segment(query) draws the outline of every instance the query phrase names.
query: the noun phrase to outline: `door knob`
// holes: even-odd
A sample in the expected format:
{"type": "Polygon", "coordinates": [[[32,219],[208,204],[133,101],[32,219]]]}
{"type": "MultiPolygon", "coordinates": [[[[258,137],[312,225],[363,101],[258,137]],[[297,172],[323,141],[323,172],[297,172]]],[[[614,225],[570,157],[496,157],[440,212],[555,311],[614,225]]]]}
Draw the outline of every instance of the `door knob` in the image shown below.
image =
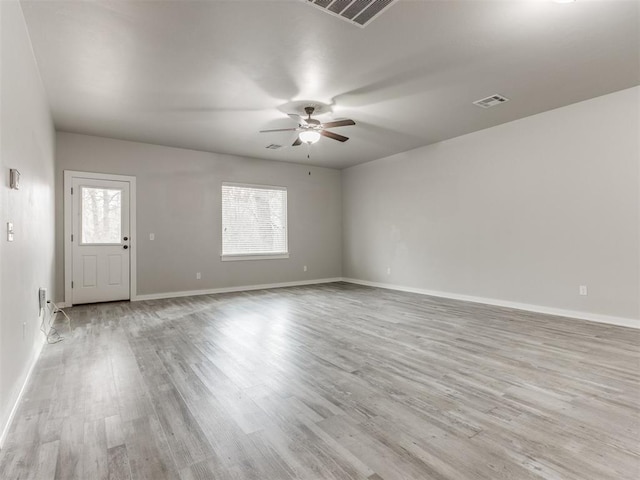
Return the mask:
{"type": "Polygon", "coordinates": [[[124,245],[123,248],[124,249],[128,249],[129,248],[128,245],[124,245]]]}

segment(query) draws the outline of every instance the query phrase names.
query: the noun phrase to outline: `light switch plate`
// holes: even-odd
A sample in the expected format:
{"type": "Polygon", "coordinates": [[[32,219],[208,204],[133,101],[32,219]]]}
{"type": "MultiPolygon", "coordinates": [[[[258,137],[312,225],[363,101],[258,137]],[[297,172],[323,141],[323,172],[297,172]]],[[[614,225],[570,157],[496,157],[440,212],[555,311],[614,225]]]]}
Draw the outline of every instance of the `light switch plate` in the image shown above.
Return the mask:
{"type": "Polygon", "coordinates": [[[14,236],[13,223],[9,222],[7,222],[7,241],[9,242],[13,242],[14,240],[14,236]]]}
{"type": "Polygon", "coordinates": [[[16,169],[10,169],[10,188],[12,189],[19,190],[20,180],[20,172],[16,169]]]}

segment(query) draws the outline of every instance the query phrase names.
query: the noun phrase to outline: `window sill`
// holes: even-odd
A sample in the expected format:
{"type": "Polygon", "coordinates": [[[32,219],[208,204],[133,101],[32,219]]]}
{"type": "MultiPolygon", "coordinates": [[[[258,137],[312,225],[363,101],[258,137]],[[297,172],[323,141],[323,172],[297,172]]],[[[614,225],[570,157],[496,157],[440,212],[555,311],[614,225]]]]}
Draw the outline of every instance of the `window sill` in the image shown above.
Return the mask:
{"type": "Polygon", "coordinates": [[[239,254],[237,255],[221,255],[221,261],[235,261],[258,260],[286,259],[289,258],[289,253],[283,254],[276,254],[254,255],[239,254]]]}

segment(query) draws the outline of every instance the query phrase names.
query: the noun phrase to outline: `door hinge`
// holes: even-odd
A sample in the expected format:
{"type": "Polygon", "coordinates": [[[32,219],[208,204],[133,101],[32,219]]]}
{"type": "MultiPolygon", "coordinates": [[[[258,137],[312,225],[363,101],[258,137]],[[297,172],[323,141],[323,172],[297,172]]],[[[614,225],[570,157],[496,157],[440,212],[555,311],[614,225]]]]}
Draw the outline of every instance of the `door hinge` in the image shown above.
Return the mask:
{"type": "Polygon", "coordinates": [[[73,242],[74,238],[74,236],[75,235],[71,234],[71,242],[73,242]]]}
{"type": "Polygon", "coordinates": [[[73,195],[73,187],[71,187],[71,195],[73,195]]]}
{"type": "Polygon", "coordinates": [[[74,283],[72,280],[71,284],[72,290],[74,287],[74,283]]]}

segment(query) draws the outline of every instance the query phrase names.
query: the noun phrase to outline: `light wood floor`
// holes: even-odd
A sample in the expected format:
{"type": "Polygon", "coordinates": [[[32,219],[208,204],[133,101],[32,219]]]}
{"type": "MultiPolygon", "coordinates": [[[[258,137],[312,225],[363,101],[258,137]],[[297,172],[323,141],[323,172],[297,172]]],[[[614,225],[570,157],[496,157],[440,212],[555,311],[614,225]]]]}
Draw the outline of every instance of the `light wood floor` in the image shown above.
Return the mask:
{"type": "Polygon", "coordinates": [[[639,331],[624,328],[346,284],[336,284],[155,301],[84,306],[69,309],[74,329],[63,343],[45,346],[0,458],[0,479],[208,479],[490,479],[618,480],[640,478],[639,435],[639,331]]]}

